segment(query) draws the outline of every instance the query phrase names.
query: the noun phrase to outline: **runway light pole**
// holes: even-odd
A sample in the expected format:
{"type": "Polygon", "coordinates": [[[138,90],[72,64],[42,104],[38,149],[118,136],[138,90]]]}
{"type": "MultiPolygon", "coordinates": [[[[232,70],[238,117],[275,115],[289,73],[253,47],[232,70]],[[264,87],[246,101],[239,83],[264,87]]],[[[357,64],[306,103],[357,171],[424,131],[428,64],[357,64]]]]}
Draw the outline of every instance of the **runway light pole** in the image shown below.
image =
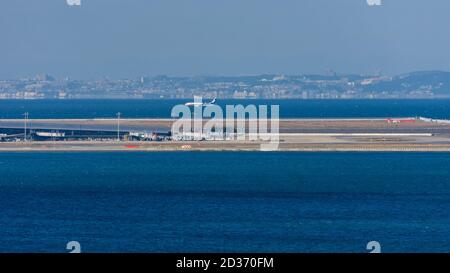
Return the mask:
{"type": "Polygon", "coordinates": [[[120,120],[121,114],[119,111],[117,114],[117,141],[120,141],[120,120]]]}
{"type": "Polygon", "coordinates": [[[29,113],[27,112],[23,114],[24,116],[24,142],[28,141],[27,140],[27,126],[29,115],[29,113]]]}

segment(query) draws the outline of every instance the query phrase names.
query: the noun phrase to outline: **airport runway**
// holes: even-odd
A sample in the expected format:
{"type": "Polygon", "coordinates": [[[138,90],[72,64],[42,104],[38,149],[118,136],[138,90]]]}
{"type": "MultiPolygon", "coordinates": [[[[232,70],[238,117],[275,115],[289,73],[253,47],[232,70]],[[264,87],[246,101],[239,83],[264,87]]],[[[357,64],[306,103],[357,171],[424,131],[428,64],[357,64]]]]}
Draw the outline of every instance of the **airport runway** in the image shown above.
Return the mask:
{"type": "MultiPolygon", "coordinates": [[[[393,124],[382,119],[334,120],[280,120],[279,151],[415,151],[426,152],[430,151],[443,152],[450,152],[450,124],[433,123],[417,120],[412,122],[393,124]]],[[[137,141],[129,142],[107,141],[44,141],[22,142],[0,142],[0,151],[119,151],[259,151],[262,142],[245,140],[247,141],[179,141],[149,142],[137,141]]],[[[30,120],[27,128],[40,129],[83,130],[98,130],[115,131],[117,127],[117,120],[111,119],[72,119],[68,120],[30,120]]],[[[174,120],[164,119],[123,119],[120,126],[122,131],[153,131],[168,132],[174,120]]],[[[0,128],[23,128],[23,120],[0,120],[0,128]]]]}
{"type": "MultiPolygon", "coordinates": [[[[445,134],[450,134],[450,124],[437,123],[427,122],[419,120],[409,123],[401,123],[395,124],[389,123],[384,119],[316,119],[283,119],[279,121],[279,128],[281,133],[422,133],[445,134]]],[[[27,126],[31,129],[76,130],[94,130],[117,131],[117,119],[29,119],[27,126]]],[[[120,119],[120,131],[136,131],[159,132],[166,132],[170,130],[174,120],[170,119],[120,119]]],[[[24,120],[18,119],[0,119],[0,128],[24,128],[24,120]]]]}

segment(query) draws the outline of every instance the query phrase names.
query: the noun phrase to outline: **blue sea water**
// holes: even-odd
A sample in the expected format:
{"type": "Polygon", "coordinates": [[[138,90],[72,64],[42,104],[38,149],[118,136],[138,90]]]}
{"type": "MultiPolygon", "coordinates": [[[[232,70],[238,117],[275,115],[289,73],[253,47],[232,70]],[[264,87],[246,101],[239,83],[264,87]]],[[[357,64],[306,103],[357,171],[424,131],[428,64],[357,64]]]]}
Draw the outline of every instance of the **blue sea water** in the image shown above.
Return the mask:
{"type": "MultiPolygon", "coordinates": [[[[439,119],[450,119],[450,100],[331,100],[220,100],[216,102],[221,106],[239,104],[246,105],[250,104],[261,105],[269,105],[276,104],[280,106],[280,118],[353,118],[376,117],[410,117],[421,116],[439,119]]],[[[170,118],[171,109],[174,105],[183,104],[189,100],[129,100],[0,100],[0,118],[22,118],[24,112],[30,112],[30,118],[115,118],[117,112],[121,112],[124,118],[170,118]]]]}
{"type": "Polygon", "coordinates": [[[450,252],[450,157],[448,153],[380,153],[214,152],[112,153],[0,153],[0,252],[65,252],[66,243],[73,240],[80,241],[83,252],[367,252],[366,245],[368,241],[379,241],[383,252],[450,252]]]}

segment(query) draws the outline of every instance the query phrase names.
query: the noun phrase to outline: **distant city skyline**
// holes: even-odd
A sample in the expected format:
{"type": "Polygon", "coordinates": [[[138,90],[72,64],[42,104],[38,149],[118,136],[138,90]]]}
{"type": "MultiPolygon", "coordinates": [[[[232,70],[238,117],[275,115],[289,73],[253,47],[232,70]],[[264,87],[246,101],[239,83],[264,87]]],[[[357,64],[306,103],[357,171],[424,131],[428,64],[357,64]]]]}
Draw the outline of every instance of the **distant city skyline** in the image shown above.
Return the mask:
{"type": "Polygon", "coordinates": [[[159,77],[178,78],[208,78],[221,77],[230,78],[271,76],[275,77],[278,76],[282,77],[285,76],[289,77],[308,76],[335,76],[339,77],[354,76],[358,76],[370,78],[371,77],[396,77],[413,73],[430,72],[446,73],[450,74],[450,70],[440,70],[436,69],[424,70],[419,70],[405,71],[400,73],[392,74],[385,73],[380,70],[367,73],[357,73],[359,72],[348,73],[344,71],[336,71],[332,69],[329,69],[317,72],[291,73],[259,73],[237,74],[239,73],[231,74],[209,74],[205,73],[201,74],[166,74],[162,73],[148,74],[140,74],[124,76],[117,75],[113,76],[107,74],[77,78],[73,75],[64,75],[54,74],[47,72],[39,72],[31,74],[21,75],[14,77],[4,78],[0,78],[0,81],[21,80],[35,80],[44,77],[48,77],[54,80],[86,81],[105,80],[117,81],[124,80],[140,80],[143,78],[155,78],[159,77]]]}
{"type": "Polygon", "coordinates": [[[131,1],[109,0],[83,1],[81,6],[69,6],[65,0],[53,1],[18,1],[3,1],[0,5],[0,79],[12,79],[46,73],[59,77],[69,76],[76,79],[93,79],[105,76],[117,79],[161,74],[174,76],[219,75],[231,76],[240,75],[283,74],[287,75],[310,74],[323,74],[330,70],[343,74],[372,74],[395,75],[413,71],[436,70],[450,71],[450,33],[449,0],[398,0],[369,2],[375,4],[371,6],[366,0],[337,1],[333,0],[235,0],[219,1],[197,0],[139,0],[131,1]]]}
{"type": "Polygon", "coordinates": [[[195,96],[202,96],[208,98],[259,98],[274,99],[278,98],[291,99],[355,99],[368,98],[372,99],[391,98],[450,98],[450,72],[430,71],[422,71],[394,76],[342,75],[333,74],[323,75],[275,75],[212,77],[172,77],[168,76],[144,77],[137,79],[106,79],[88,80],[56,79],[49,75],[38,75],[34,77],[11,80],[0,80],[0,99],[43,99],[47,98],[58,99],[104,98],[133,98],[137,99],[154,98],[191,98],[195,96]]]}

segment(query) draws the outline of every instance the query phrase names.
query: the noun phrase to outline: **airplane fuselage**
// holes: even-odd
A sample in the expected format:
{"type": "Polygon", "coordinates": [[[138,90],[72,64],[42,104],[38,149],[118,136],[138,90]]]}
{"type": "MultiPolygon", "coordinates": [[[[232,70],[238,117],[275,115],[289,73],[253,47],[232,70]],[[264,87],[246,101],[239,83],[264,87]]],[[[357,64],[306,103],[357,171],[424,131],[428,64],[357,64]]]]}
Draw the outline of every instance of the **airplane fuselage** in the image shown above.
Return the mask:
{"type": "Polygon", "coordinates": [[[190,106],[199,107],[209,105],[211,104],[202,103],[190,102],[188,103],[186,103],[185,106],[190,106]]]}
{"type": "Polygon", "coordinates": [[[216,99],[215,98],[210,102],[191,102],[185,103],[185,106],[202,107],[205,106],[210,106],[215,104],[216,99]]]}

